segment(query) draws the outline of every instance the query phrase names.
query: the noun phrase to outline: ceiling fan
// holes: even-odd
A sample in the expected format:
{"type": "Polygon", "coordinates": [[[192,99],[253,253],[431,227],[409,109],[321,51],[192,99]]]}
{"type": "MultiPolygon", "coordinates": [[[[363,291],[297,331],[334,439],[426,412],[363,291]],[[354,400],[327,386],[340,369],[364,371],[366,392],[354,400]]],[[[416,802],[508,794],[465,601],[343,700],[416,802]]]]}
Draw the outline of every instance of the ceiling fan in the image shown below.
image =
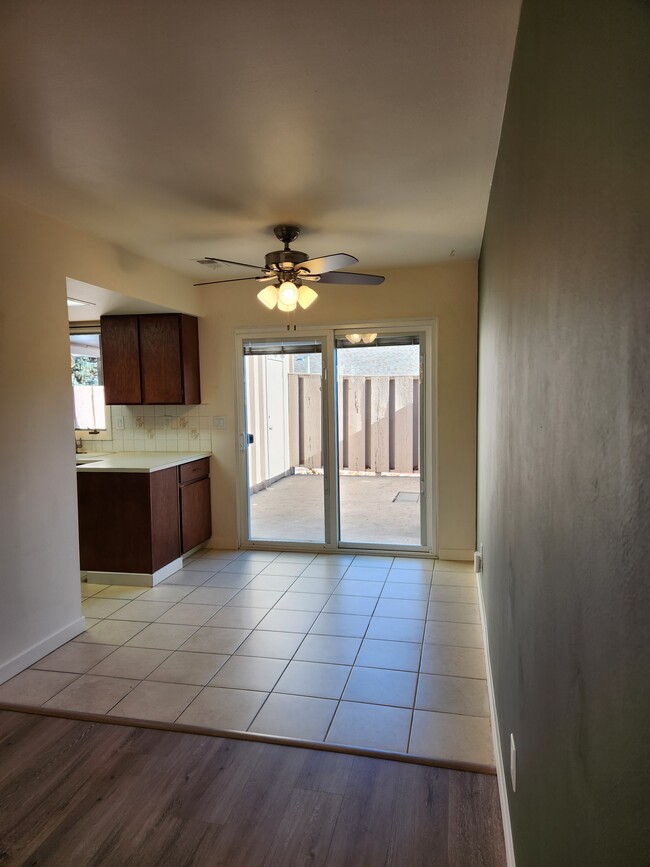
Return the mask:
{"type": "Polygon", "coordinates": [[[276,238],[284,244],[284,249],[266,254],[264,267],[212,257],[206,257],[196,261],[208,267],[217,268],[222,264],[235,265],[260,271],[260,275],[198,283],[193,285],[200,286],[254,279],[260,282],[272,282],[258,293],[258,299],[270,309],[275,307],[284,312],[293,312],[299,304],[304,310],[316,300],[317,294],[311,286],[303,284],[314,282],[349,285],[377,285],[385,281],[383,276],[338,271],[342,267],[356,264],[359,259],[348,254],[341,253],[310,259],[306,253],[289,249],[291,244],[300,234],[300,227],[279,224],[273,230],[276,238]]]}

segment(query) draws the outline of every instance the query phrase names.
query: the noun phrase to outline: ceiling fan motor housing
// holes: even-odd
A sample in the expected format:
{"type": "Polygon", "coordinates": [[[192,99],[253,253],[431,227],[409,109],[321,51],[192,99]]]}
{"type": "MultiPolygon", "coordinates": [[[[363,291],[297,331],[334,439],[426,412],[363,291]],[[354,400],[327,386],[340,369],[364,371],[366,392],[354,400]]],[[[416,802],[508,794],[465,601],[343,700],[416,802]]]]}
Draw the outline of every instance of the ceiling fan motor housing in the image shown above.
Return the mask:
{"type": "Polygon", "coordinates": [[[308,255],[304,252],[289,250],[280,250],[268,253],[265,257],[266,268],[275,270],[274,266],[281,270],[292,270],[308,259],[308,255]]]}
{"type": "Polygon", "coordinates": [[[265,257],[266,270],[293,271],[296,267],[309,258],[307,254],[299,251],[293,251],[289,249],[289,244],[295,240],[300,233],[300,227],[289,225],[279,225],[274,227],[274,233],[277,238],[285,244],[284,250],[269,252],[265,257]]]}

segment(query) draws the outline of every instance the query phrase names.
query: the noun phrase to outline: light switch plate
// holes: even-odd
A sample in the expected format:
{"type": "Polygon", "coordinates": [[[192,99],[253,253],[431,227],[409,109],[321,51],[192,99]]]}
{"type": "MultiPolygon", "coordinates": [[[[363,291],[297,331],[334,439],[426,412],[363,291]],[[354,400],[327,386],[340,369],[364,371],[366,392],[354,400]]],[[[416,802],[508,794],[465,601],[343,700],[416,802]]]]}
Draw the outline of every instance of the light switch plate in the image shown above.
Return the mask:
{"type": "Polygon", "coordinates": [[[213,427],[216,429],[225,429],[226,425],[226,421],[225,417],[213,416],[213,427]]]}

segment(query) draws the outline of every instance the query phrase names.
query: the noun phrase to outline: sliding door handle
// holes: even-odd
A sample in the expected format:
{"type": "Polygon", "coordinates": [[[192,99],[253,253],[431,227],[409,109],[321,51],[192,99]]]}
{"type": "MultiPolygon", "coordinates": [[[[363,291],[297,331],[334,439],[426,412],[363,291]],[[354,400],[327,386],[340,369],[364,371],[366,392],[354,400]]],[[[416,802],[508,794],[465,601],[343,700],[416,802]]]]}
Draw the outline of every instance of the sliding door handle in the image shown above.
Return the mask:
{"type": "Polygon", "coordinates": [[[254,435],[249,433],[240,433],[240,451],[244,452],[247,446],[254,443],[254,435]]]}

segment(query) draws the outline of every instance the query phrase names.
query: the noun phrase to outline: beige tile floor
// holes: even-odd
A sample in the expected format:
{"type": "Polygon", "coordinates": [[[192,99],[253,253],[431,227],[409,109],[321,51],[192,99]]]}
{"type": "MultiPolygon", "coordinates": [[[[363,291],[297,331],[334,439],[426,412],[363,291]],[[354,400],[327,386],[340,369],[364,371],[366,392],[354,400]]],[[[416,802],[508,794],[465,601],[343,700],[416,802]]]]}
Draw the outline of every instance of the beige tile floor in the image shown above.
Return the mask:
{"type": "Polygon", "coordinates": [[[469,564],[415,559],[365,556],[204,550],[171,578],[153,589],[81,584],[86,631],[0,687],[0,701],[164,722],[174,722],[401,753],[431,759],[494,765],[482,636],[476,586],[469,564]]]}

